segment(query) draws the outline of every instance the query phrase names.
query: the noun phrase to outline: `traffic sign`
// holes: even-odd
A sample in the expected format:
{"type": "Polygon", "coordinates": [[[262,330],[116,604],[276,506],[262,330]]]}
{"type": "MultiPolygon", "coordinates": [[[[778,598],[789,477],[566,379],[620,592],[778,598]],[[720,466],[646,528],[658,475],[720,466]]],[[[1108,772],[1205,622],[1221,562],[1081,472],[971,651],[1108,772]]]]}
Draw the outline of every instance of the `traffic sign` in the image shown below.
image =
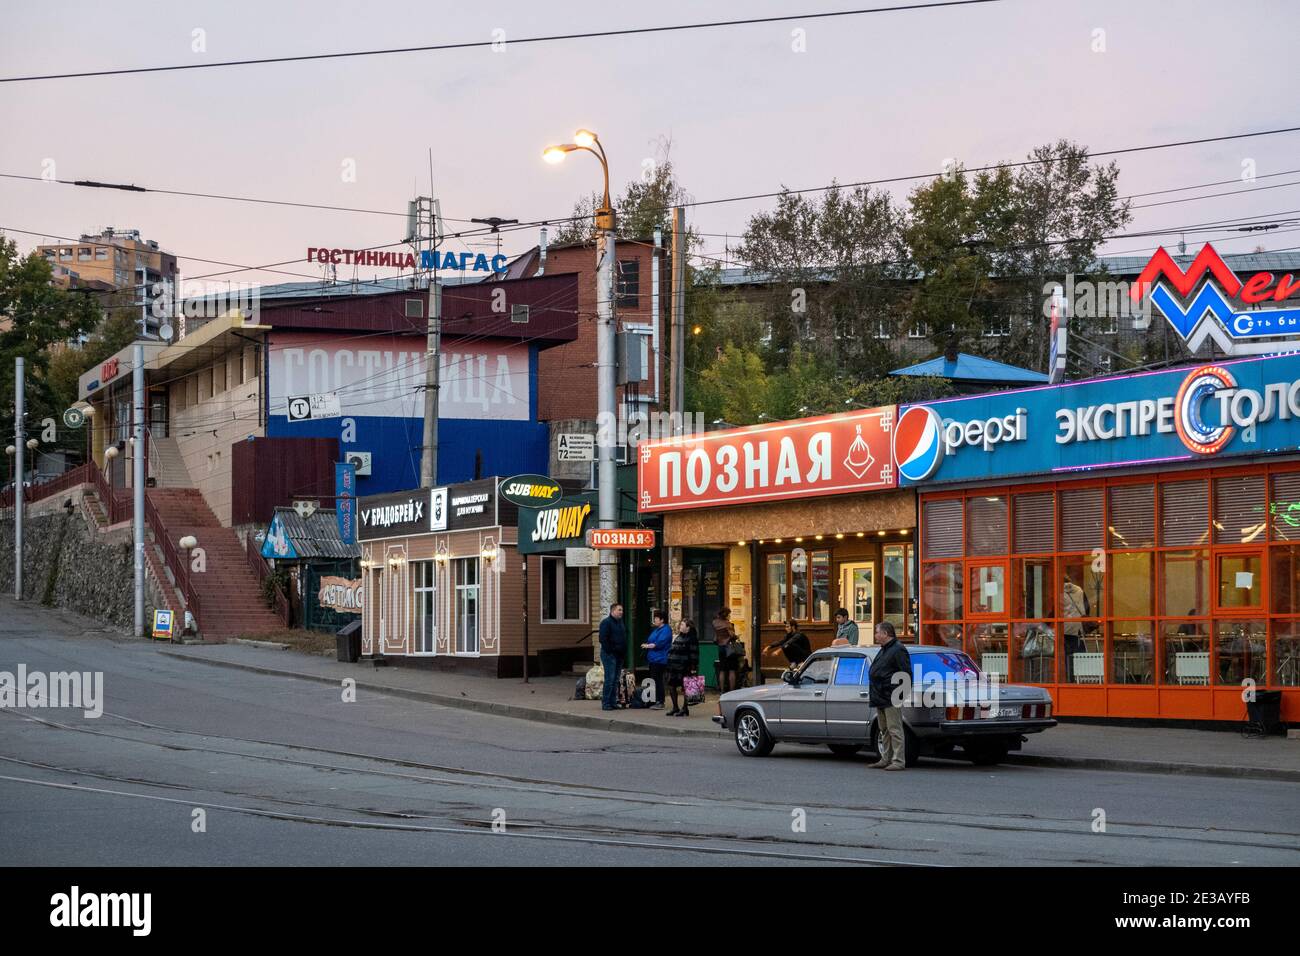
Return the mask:
{"type": "Polygon", "coordinates": [[[328,392],[288,398],[287,415],[289,421],[301,421],[341,417],[341,405],[336,392],[328,392]]]}

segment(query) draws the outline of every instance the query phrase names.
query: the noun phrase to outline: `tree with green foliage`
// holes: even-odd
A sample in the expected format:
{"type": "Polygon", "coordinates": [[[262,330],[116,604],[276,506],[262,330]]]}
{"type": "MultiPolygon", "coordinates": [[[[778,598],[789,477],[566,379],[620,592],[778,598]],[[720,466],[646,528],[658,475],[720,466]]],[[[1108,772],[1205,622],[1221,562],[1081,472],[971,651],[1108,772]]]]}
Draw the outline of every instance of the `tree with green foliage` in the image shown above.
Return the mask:
{"type": "Polygon", "coordinates": [[[21,258],[13,241],[0,237],[0,391],[11,422],[15,390],[15,358],[25,359],[25,395],[28,431],[34,433],[38,422],[47,417],[60,419],[67,396],[53,389],[49,375],[52,358],[59,349],[89,332],[100,321],[101,309],[97,297],[73,290],[64,290],[51,284],[52,269],[45,257],[33,252],[21,258]]]}

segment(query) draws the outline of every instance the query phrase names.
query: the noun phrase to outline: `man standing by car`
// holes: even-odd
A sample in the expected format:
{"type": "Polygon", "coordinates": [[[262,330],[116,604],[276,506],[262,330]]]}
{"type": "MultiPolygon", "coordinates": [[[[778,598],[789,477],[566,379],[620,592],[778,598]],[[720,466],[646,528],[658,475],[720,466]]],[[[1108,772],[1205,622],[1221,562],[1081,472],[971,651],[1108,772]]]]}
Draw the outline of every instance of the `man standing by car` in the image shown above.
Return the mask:
{"type": "Polygon", "coordinates": [[[851,619],[848,610],[840,607],[836,612],[835,617],[837,628],[834,641],[837,645],[843,642],[851,646],[857,646],[859,642],[859,630],[856,622],[851,619]]]}
{"type": "Polygon", "coordinates": [[[905,766],[905,735],[901,705],[905,696],[910,696],[911,667],[909,654],[905,646],[898,640],[892,623],[884,620],[875,626],[875,641],[880,648],[869,668],[870,703],[877,710],[878,738],[880,742],[878,761],[870,766],[887,770],[903,770],[905,766]],[[896,683],[895,675],[901,673],[907,675],[907,681],[896,683]],[[895,692],[900,695],[896,701],[895,692]]]}
{"type": "Polygon", "coordinates": [[[622,619],[624,611],[622,604],[616,603],[611,605],[609,614],[601,623],[599,629],[600,654],[604,677],[602,700],[602,710],[608,711],[618,709],[618,688],[621,670],[626,657],[626,633],[622,619]]]}

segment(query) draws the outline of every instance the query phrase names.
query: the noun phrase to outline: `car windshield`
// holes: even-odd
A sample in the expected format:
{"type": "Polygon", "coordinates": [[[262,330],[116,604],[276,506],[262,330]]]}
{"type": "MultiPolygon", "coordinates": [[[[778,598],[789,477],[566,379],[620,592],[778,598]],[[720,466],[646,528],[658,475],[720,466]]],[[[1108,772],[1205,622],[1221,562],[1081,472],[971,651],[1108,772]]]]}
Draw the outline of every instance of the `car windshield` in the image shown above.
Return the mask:
{"type": "Polygon", "coordinates": [[[808,659],[797,673],[798,680],[816,683],[828,683],[834,659],[830,656],[813,656],[808,659]]]}

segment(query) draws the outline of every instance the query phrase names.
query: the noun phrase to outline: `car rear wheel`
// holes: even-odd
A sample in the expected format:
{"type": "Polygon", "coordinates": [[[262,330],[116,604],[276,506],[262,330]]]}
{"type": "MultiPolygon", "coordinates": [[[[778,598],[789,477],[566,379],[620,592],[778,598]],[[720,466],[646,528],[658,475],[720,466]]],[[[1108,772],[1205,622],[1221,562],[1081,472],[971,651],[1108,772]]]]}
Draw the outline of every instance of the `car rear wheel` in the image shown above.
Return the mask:
{"type": "MultiPolygon", "coordinates": [[[[904,731],[904,761],[906,767],[914,767],[919,760],[919,745],[913,732],[905,724],[904,731]]],[[[877,721],[872,724],[872,738],[875,743],[877,756],[883,753],[883,726],[877,721]]]]}
{"type": "Polygon", "coordinates": [[[745,710],[736,717],[735,736],[736,745],[741,754],[748,757],[760,757],[767,756],[773,750],[774,742],[757,714],[751,710],[745,710]]]}
{"type": "Polygon", "coordinates": [[[969,743],[963,745],[963,749],[968,759],[976,766],[995,766],[1005,759],[1009,751],[1009,746],[1005,741],[997,740],[982,740],[969,743]]]}
{"type": "Polygon", "coordinates": [[[828,747],[833,754],[840,757],[846,757],[854,755],[858,753],[863,749],[863,745],[835,744],[829,744],[828,747]]]}

